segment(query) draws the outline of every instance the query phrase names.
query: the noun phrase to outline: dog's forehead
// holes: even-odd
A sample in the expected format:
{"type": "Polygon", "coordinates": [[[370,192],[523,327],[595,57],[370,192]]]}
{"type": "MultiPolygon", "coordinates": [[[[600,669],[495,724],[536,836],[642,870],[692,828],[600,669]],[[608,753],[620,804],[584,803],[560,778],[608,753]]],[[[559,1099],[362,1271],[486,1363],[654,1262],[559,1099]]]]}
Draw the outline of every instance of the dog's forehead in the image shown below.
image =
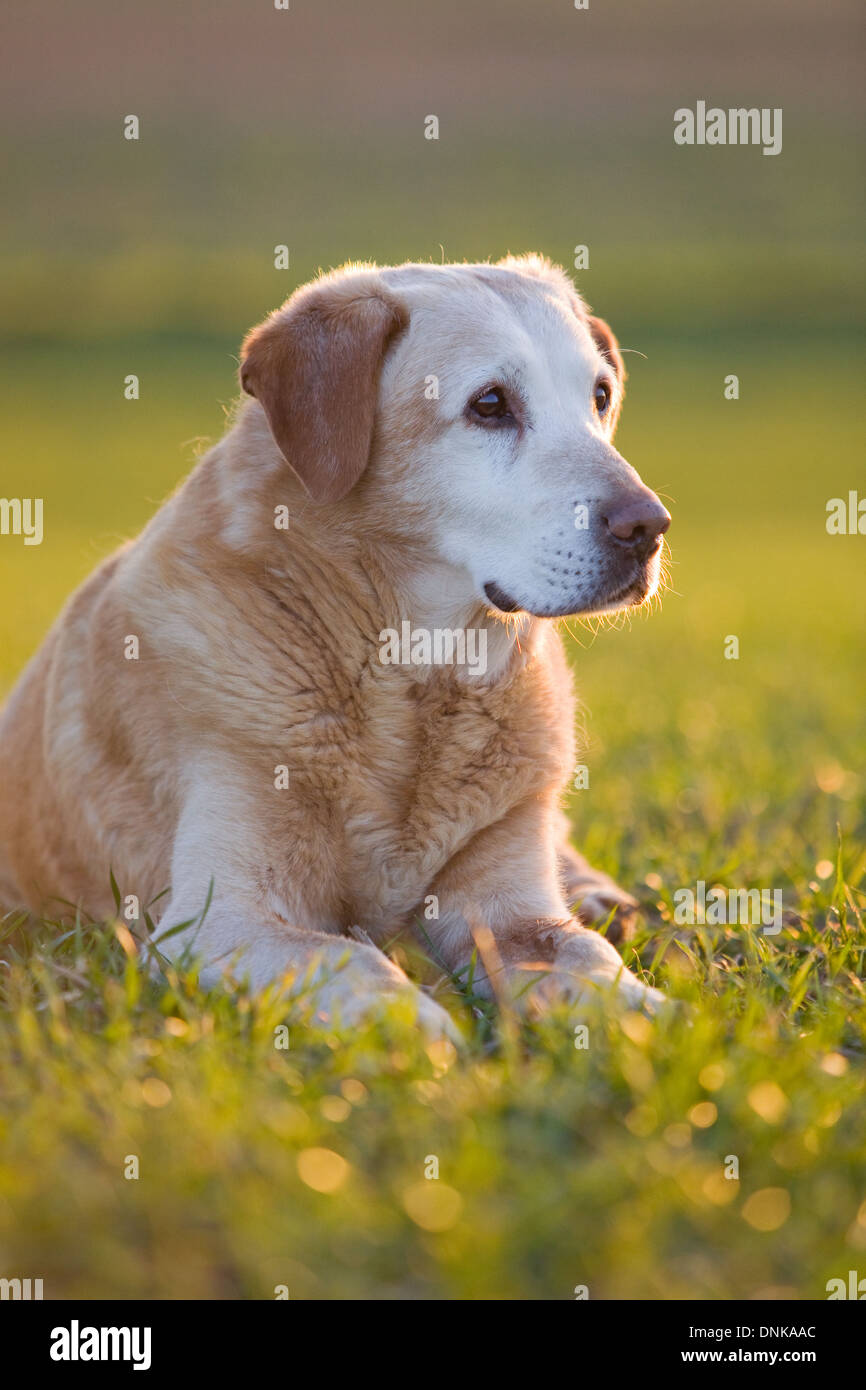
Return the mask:
{"type": "Polygon", "coordinates": [[[430,351],[434,346],[457,355],[479,351],[551,353],[577,353],[584,357],[595,355],[582,302],[563,273],[542,274],[512,268],[482,264],[478,265],[408,265],[384,272],[386,283],[401,297],[409,312],[408,346],[430,351]]]}

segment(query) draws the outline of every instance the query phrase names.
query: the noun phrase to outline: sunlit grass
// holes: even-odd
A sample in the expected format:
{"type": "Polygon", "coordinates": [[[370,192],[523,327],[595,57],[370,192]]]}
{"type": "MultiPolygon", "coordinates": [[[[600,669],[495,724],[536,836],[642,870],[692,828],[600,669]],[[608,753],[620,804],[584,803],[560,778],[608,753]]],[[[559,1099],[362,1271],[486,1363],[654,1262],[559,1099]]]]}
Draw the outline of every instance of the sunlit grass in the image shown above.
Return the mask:
{"type": "Polygon", "coordinates": [[[3,944],[5,1021],[0,1038],[5,1093],[0,1191],[0,1232],[6,1265],[44,1277],[47,1296],[264,1297],[285,1283],[293,1297],[569,1297],[584,1283],[593,1297],[823,1297],[825,1282],[862,1262],[866,1241],[863,1144],[866,1031],[864,1027],[862,897],[841,877],[804,893],[783,936],[763,939],[731,927],[676,942],[659,922],[636,943],[645,963],[684,1006],[671,1020],[600,1017],[590,1024],[588,1047],[579,1049],[567,1015],[525,1030],[507,1051],[456,994],[450,1001],[469,1042],[463,1057],[446,1044],[424,1045],[406,1016],[357,1035],[312,1031],[276,997],[201,991],[193,975],[173,971],[152,982],[110,927],[82,927],[63,941],[48,931],[3,944]],[[282,1023],[289,1023],[289,1048],[274,1046],[282,1023]],[[130,1156],[138,1157],[138,1179],[126,1179],[130,1156]],[[437,1159],[439,1179],[424,1178],[437,1159]]]}

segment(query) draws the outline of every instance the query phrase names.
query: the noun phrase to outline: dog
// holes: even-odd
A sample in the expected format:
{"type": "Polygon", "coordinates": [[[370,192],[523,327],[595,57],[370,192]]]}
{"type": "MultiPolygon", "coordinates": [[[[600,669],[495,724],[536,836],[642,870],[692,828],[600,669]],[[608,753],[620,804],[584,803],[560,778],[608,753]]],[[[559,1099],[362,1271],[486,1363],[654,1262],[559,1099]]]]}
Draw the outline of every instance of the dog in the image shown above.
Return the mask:
{"type": "Polygon", "coordinates": [[[55,899],[78,905],[97,919],[116,915],[109,872],[156,925],[156,946],[170,961],[194,950],[207,986],[227,973],[257,989],[289,977],[312,989],[321,1016],[351,1027],[396,995],[413,997],[418,1026],[434,1035],[454,1032],[450,1016],[379,948],[422,924],[440,963],[457,974],[476,956],[475,990],[541,1011],[564,999],[577,1010],[603,990],[630,1008],[655,1011],[663,997],[625,968],[611,942],[584,922],[632,911],[634,900],[572,850],[559,801],[575,765],[573,692],[556,618],[613,612],[645,603],[656,590],[669,513],[612,444],[626,381],[621,353],[610,327],[590,313],[562,269],[528,255],[491,264],[347,266],[307,284],[245,338],[240,367],[242,398],[231,427],[137,538],[109,558],[74,595],[15,688],[0,721],[0,905],[44,911],[55,899]],[[418,634],[474,634],[483,662],[426,659],[418,634]]]}

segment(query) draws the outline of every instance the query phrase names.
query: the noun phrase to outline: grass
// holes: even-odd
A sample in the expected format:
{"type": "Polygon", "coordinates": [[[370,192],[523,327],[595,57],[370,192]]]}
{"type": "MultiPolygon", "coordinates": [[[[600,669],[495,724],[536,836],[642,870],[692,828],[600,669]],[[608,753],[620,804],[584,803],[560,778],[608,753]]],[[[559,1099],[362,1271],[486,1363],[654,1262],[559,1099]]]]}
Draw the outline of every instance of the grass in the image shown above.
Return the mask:
{"type": "MultiPolygon", "coordinates": [[[[590,787],[570,797],[577,841],[643,901],[635,960],[684,1007],[663,1021],[599,1014],[580,1049],[568,1016],[514,1033],[442,980],[437,988],[466,1035],[466,1052],[423,1043],[405,1016],[355,1036],[310,1029],[309,1001],[203,992],[191,970],[148,977],[134,941],[110,924],[4,926],[0,1036],[0,1273],[44,1278],[46,1297],[272,1298],[281,1285],[295,1298],[564,1298],[585,1284],[592,1298],[824,1298],[826,1282],[866,1263],[866,945],[862,538],[826,535],[824,503],[856,486],[853,408],[862,372],[853,351],[793,341],[630,342],[626,323],[622,340],[649,355],[631,358],[631,394],[618,444],[674,510],[672,587],[658,612],[593,632],[573,624],[573,659],[584,703],[590,787]],[[783,890],[786,925],[776,937],[741,928],[674,929],[673,893],[698,881],[783,890]],[[816,381],[814,363],[833,352],[833,381],[816,381]],[[741,400],[723,400],[726,373],[740,374],[741,400]],[[724,659],[727,636],[739,636],[739,660],[724,659]],[[139,1178],[124,1178],[128,1155],[138,1157],[139,1178]],[[275,1046],[287,1021],[290,1047],[275,1046]]],[[[0,614],[1,679],[10,684],[63,598],[123,533],[134,531],[187,468],[197,435],[219,433],[238,333],[229,339],[19,347],[5,494],[45,497],[46,539],[41,548],[0,545],[0,589],[16,598],[0,614]],[[122,377],[140,370],[142,400],[123,402],[122,377]],[[52,414],[41,409],[46,378],[56,383],[52,414]]]]}
{"type": "Polygon", "coordinates": [[[689,1006],[682,1015],[655,1025],[634,1014],[593,1022],[587,1049],[576,1049],[570,1019],[551,1020],[502,1049],[484,1021],[461,1010],[470,1045],[462,1058],[446,1043],[423,1047],[406,1018],[361,1035],[313,1035],[300,1021],[290,1023],[288,1050],[274,1046],[287,1009],[277,999],[202,993],[191,974],[149,982],[109,928],[83,928],[63,942],[41,933],[22,954],[6,949],[3,1156],[0,1166],[0,1230],[5,1267],[40,1276],[54,1297],[271,1298],[280,1284],[295,1298],[569,1298],[580,1284],[595,1298],[822,1297],[826,1281],[862,1263],[866,1232],[863,1174],[864,934],[852,894],[841,877],[802,894],[802,916],[778,941],[725,930],[676,944],[657,932],[642,942],[658,978],[689,1006]],[[739,1180],[724,1177],[732,1155],[739,1161],[739,1180]],[[132,1154],[138,1158],[138,1180],[124,1178],[132,1154]],[[438,1159],[438,1181],[427,1180],[431,1157],[438,1159]]]}

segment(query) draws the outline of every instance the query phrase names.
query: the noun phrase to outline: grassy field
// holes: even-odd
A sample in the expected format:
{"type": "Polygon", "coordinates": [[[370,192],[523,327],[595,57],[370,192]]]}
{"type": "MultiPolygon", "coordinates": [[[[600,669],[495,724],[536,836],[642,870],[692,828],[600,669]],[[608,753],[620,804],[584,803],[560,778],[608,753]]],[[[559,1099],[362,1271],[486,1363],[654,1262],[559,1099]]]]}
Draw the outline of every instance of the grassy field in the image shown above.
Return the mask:
{"type": "MultiPolygon", "coordinates": [[[[405,1017],[358,1036],[328,1035],[306,1026],[304,1003],[202,992],[191,974],[148,980],[132,942],[109,922],[70,933],[6,923],[0,977],[0,1273],[44,1278],[46,1297],[270,1298],[284,1285],[292,1298],[573,1298],[579,1285],[593,1298],[824,1298],[826,1281],[866,1267],[866,848],[863,538],[826,535],[825,501],[854,487],[862,361],[840,335],[806,344],[795,335],[666,341],[617,323],[626,345],[639,347],[618,446],[672,507],[672,586],[659,611],[595,632],[571,623],[573,659],[584,704],[590,786],[570,798],[577,841],[643,901],[638,963],[684,1005],[671,1019],[598,1017],[582,1050],[566,1016],[529,1031],[487,1014],[446,980],[435,985],[467,1038],[462,1055],[445,1043],[425,1048],[405,1017]],[[776,937],[737,927],[673,930],[673,893],[698,881],[783,890],[787,920],[776,937]],[[727,373],[740,375],[740,400],[723,399],[727,373]],[[739,637],[739,660],[723,657],[728,636],[739,637]],[[289,1022],[289,1048],[274,1046],[282,1022],[289,1022]],[[814,362],[833,360],[832,376],[819,379],[814,362]],[[135,1155],[140,1176],[123,1176],[135,1155]]],[[[0,379],[16,381],[8,418],[4,494],[45,497],[45,543],[35,548],[6,537],[0,547],[0,683],[9,686],[69,591],[120,538],[135,531],[188,468],[203,436],[216,436],[232,400],[235,336],[19,344],[0,354],[0,379]],[[122,378],[140,374],[141,400],[123,401],[122,378]]]]}

